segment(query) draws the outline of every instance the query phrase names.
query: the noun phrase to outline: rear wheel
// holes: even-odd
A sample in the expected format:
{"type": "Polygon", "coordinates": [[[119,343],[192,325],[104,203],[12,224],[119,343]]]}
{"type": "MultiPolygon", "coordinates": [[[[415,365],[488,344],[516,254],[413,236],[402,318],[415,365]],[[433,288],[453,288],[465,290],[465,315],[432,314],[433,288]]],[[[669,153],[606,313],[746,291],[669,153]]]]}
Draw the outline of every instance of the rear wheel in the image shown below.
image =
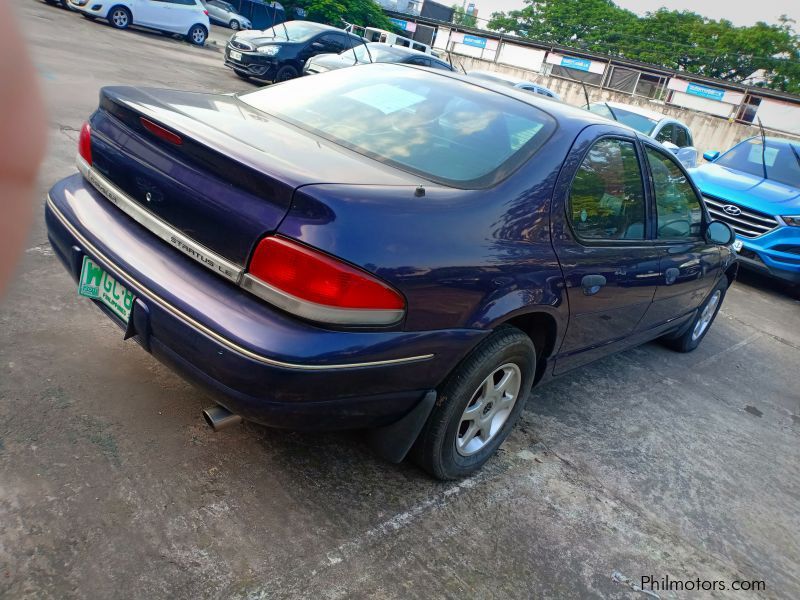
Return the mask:
{"type": "Polygon", "coordinates": [[[187,40],[194,45],[203,46],[206,40],[207,36],[207,31],[205,27],[199,24],[197,24],[192,26],[187,35],[187,40]]]}
{"type": "Polygon", "coordinates": [[[236,31],[240,29],[240,23],[235,19],[234,19],[230,21],[229,26],[232,30],[236,31]]]}
{"type": "Polygon", "coordinates": [[[412,457],[421,467],[439,479],[454,479],[466,476],[480,468],[496,451],[510,433],[520,414],[532,385],[536,360],[535,348],[527,335],[515,327],[503,326],[478,346],[450,375],[440,389],[436,404],[412,450],[412,457]]]}
{"type": "Polygon", "coordinates": [[[107,18],[108,21],[111,26],[118,29],[126,29],[130,26],[132,19],[130,11],[125,6],[114,6],[109,12],[107,18]]]}
{"type": "Polygon", "coordinates": [[[289,65],[285,65],[278,70],[275,77],[274,82],[277,83],[285,81],[296,78],[299,74],[297,70],[294,66],[289,65]]]}
{"type": "Polygon", "coordinates": [[[661,340],[668,347],[676,351],[684,353],[690,352],[697,348],[711,326],[719,311],[725,296],[729,284],[726,277],[722,277],[706,299],[694,319],[685,331],[679,337],[668,337],[661,340]]]}

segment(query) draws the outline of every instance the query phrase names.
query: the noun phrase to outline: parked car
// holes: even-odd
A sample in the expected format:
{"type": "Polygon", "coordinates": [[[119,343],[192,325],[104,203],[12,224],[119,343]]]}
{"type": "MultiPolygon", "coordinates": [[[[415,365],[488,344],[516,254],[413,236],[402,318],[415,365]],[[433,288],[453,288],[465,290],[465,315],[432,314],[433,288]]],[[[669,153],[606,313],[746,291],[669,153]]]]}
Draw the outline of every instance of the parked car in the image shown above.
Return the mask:
{"type": "Polygon", "coordinates": [[[57,6],[61,6],[59,7],[70,9],[69,2],[69,0],[44,0],[46,4],[57,6]]]}
{"type": "Polygon", "coordinates": [[[263,31],[241,31],[230,38],[225,50],[225,65],[234,70],[241,78],[275,82],[283,81],[297,77],[301,74],[307,60],[319,54],[341,52],[363,44],[362,38],[337,28],[313,22],[296,20],[280,24],[263,31]]]}
{"type": "Polygon", "coordinates": [[[557,100],[561,100],[559,95],[546,87],[524,80],[519,79],[512,76],[497,72],[479,71],[477,70],[468,72],[468,76],[502,85],[506,85],[532,93],[538,94],[543,96],[557,100]]]}
{"type": "Polygon", "coordinates": [[[202,46],[206,41],[210,25],[207,12],[200,0],[119,0],[110,5],[106,4],[94,3],[89,0],[69,0],[71,7],[91,20],[98,18],[106,19],[111,26],[118,29],[127,29],[131,24],[167,33],[184,35],[189,42],[202,46]]]}
{"type": "Polygon", "coordinates": [[[233,30],[247,29],[251,29],[252,25],[249,19],[240,14],[233,5],[223,0],[205,0],[204,4],[211,22],[228,27],[233,30]]]}
{"type": "Polygon", "coordinates": [[[737,234],[736,248],[742,265],[795,284],[800,284],[800,142],[766,136],[766,146],[762,145],[762,137],[752,137],[741,142],[722,154],[716,151],[704,153],[704,158],[710,162],[689,171],[703,196],[706,207],[712,216],[729,224],[737,234]]]}
{"type": "Polygon", "coordinates": [[[448,71],[454,71],[453,67],[448,63],[423,52],[399,46],[392,46],[382,43],[366,43],[337,54],[320,54],[309,59],[304,68],[304,74],[309,75],[361,64],[368,64],[374,62],[409,64],[436,68],[448,71]]]}
{"type": "Polygon", "coordinates": [[[612,102],[597,102],[589,105],[588,109],[592,112],[622,123],[638,131],[655,139],[674,152],[686,168],[691,168],[697,165],[698,159],[698,152],[694,145],[692,134],[688,126],[677,120],[640,107],[612,102]]]}
{"type": "Polygon", "coordinates": [[[457,478],[477,470],[500,446],[519,416],[532,385],[606,355],[660,337],[682,353],[695,349],[707,332],[737,271],[729,226],[710,219],[691,180],[674,156],[653,140],[589,112],[443,70],[382,63],[324,73],[238,96],[122,87],[102,88],[100,105],[79,133],[78,173],[60,181],[49,192],[46,207],[48,234],[54,251],[86,295],[144,349],[215,394],[221,406],[205,413],[212,424],[246,419],[273,426],[306,429],[369,428],[374,445],[389,459],[400,461],[410,448],[415,461],[438,478],[457,478]]]}

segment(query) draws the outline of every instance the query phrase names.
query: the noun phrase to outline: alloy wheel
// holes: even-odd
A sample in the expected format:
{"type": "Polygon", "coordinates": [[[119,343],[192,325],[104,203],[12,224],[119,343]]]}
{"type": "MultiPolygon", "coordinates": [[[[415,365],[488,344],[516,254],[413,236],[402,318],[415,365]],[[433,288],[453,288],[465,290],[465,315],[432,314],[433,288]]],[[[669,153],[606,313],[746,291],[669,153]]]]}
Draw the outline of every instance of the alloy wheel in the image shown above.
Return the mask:
{"type": "Polygon", "coordinates": [[[125,28],[128,24],[128,15],[126,11],[122,9],[116,9],[112,15],[112,21],[115,26],[121,28],[125,28]]]}
{"type": "Polygon", "coordinates": [[[461,417],[455,441],[457,452],[463,456],[470,456],[484,448],[497,434],[508,419],[518,398],[522,379],[521,371],[516,364],[506,363],[493,371],[477,388],[461,417]]]}
{"type": "Polygon", "coordinates": [[[713,319],[722,294],[721,290],[716,290],[704,307],[698,320],[693,330],[692,339],[695,340],[699,339],[704,333],[713,319]]]}

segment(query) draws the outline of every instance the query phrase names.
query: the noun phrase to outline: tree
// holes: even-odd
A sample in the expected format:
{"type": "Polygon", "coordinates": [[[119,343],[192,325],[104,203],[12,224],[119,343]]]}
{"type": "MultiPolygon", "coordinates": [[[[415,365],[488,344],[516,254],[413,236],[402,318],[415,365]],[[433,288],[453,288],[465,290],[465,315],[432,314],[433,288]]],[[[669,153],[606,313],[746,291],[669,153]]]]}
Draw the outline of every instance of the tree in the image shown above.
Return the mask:
{"type": "Polygon", "coordinates": [[[339,27],[343,25],[343,21],[361,26],[369,26],[392,31],[396,29],[385,15],[378,4],[373,0],[287,0],[282,2],[287,15],[294,14],[295,8],[301,8],[305,10],[307,20],[324,23],[339,27]]]}
{"type": "Polygon", "coordinates": [[[800,38],[794,30],[795,22],[783,16],[776,26],[761,22],[749,27],[736,27],[728,20],[715,21],[689,11],[671,11],[664,8],[641,17],[618,7],[610,0],[525,0],[525,6],[520,10],[493,14],[489,22],[489,29],[511,33],[546,43],[565,45],[655,64],[677,70],[737,82],[747,81],[755,72],[759,74],[759,85],[790,92],[800,93],[800,38]]]}
{"type": "Polygon", "coordinates": [[[475,15],[467,14],[462,6],[453,3],[452,7],[453,11],[452,23],[456,25],[467,27],[476,27],[477,19],[475,15]]]}

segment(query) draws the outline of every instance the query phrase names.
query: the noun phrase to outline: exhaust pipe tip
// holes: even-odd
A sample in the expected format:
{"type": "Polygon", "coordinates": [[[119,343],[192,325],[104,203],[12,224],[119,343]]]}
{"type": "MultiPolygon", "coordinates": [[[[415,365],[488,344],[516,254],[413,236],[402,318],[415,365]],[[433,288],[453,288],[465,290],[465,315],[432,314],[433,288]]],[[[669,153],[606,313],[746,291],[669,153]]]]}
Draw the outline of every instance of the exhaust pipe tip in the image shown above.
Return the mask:
{"type": "Polygon", "coordinates": [[[215,431],[219,431],[242,422],[241,416],[230,412],[225,408],[219,405],[216,405],[202,410],[202,415],[209,426],[215,431]]]}

